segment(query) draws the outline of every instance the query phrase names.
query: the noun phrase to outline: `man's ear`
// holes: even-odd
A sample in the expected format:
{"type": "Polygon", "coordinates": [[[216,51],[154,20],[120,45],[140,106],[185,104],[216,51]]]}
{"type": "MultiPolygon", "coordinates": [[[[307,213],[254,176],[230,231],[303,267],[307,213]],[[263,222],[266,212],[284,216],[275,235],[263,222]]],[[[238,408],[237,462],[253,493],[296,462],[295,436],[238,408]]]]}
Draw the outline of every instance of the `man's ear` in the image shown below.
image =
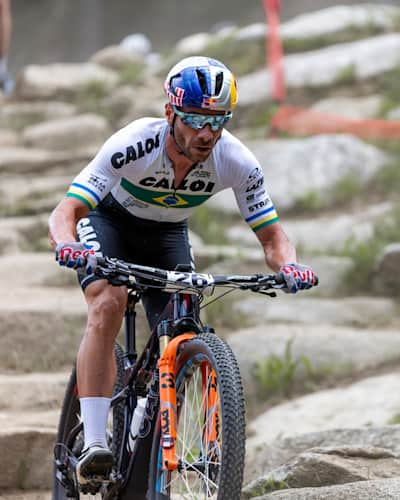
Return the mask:
{"type": "Polygon", "coordinates": [[[172,125],[174,116],[174,111],[170,103],[166,103],[165,106],[165,116],[169,125],[172,125]]]}

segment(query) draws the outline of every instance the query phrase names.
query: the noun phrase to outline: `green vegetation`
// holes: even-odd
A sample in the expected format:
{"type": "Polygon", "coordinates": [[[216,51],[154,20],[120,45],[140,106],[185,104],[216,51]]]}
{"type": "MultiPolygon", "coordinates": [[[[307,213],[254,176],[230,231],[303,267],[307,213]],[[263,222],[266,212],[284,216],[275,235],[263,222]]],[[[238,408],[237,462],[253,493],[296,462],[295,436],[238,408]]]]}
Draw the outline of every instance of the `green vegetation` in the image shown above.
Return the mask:
{"type": "Polygon", "coordinates": [[[386,423],[389,425],[399,425],[400,423],[400,414],[396,414],[386,423]]]}
{"type": "Polygon", "coordinates": [[[255,374],[260,393],[266,397],[279,396],[290,397],[294,391],[301,371],[302,385],[311,390],[314,383],[320,379],[323,375],[327,375],[332,371],[328,368],[322,371],[314,369],[310,360],[305,356],[301,356],[297,358],[293,358],[292,347],[294,340],[293,338],[287,342],[283,356],[279,356],[272,354],[265,359],[258,361],[255,368],[255,374]]]}
{"type": "Polygon", "coordinates": [[[338,73],[335,78],[334,85],[351,85],[355,83],[357,79],[356,70],[356,69],[355,65],[351,64],[349,64],[349,65],[345,67],[340,71],[338,73]]]}
{"type": "Polygon", "coordinates": [[[300,213],[313,214],[319,212],[323,207],[323,202],[320,195],[318,191],[310,191],[304,194],[301,198],[298,199],[293,210],[296,213],[300,213]]]}
{"type": "Polygon", "coordinates": [[[286,482],[281,480],[277,480],[270,476],[266,476],[261,478],[257,480],[245,487],[242,493],[244,499],[251,499],[257,497],[257,498],[272,492],[287,489],[291,486],[286,482]]]}
{"type": "Polygon", "coordinates": [[[377,193],[382,195],[394,193],[398,194],[400,191],[400,156],[392,162],[387,165],[380,170],[372,181],[373,188],[377,193]]]}
{"type": "Polygon", "coordinates": [[[140,83],[143,74],[144,66],[142,63],[127,63],[122,66],[119,72],[120,83],[123,84],[134,85],[140,83]]]}
{"type": "Polygon", "coordinates": [[[18,466],[17,473],[17,483],[18,489],[23,490],[25,489],[26,481],[28,473],[28,466],[25,460],[21,459],[18,466]]]}
{"type": "Polygon", "coordinates": [[[391,243],[400,241],[400,206],[397,206],[385,219],[378,222],[374,225],[373,232],[370,238],[365,241],[357,241],[350,239],[346,244],[342,254],[351,257],[353,261],[353,267],[346,275],[345,287],[347,291],[352,292],[365,291],[371,288],[371,279],[375,263],[378,256],[387,245],[391,243]]]}
{"type": "Polygon", "coordinates": [[[212,42],[206,47],[204,52],[209,56],[223,61],[228,66],[229,66],[236,75],[241,75],[250,73],[266,65],[265,40],[263,37],[258,39],[249,41],[245,40],[238,40],[232,35],[212,42]]]}
{"type": "Polygon", "coordinates": [[[98,81],[93,81],[81,88],[79,92],[75,95],[74,104],[83,112],[94,113],[103,116],[108,120],[112,120],[111,111],[103,105],[103,101],[109,94],[108,90],[104,82],[98,81]]]}
{"type": "Polygon", "coordinates": [[[316,191],[309,191],[299,198],[291,211],[294,214],[314,214],[338,205],[348,205],[352,203],[356,197],[360,196],[365,188],[362,184],[358,176],[353,173],[349,173],[340,178],[332,188],[323,193],[323,198],[320,192],[316,191]]]}
{"type": "Polygon", "coordinates": [[[400,78],[400,65],[391,70],[380,75],[376,79],[376,86],[379,90],[380,94],[384,96],[384,100],[379,115],[384,118],[392,109],[399,107],[400,97],[400,87],[398,83],[400,78]]]}

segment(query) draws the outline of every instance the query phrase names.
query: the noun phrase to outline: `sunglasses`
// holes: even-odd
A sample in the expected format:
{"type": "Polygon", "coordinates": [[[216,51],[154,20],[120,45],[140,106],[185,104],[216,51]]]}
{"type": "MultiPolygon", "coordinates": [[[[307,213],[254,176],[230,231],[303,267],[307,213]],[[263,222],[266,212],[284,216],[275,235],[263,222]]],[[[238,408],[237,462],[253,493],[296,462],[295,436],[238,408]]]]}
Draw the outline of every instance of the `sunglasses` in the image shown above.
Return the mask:
{"type": "Polygon", "coordinates": [[[196,130],[202,129],[206,125],[210,125],[212,131],[216,132],[225,126],[228,121],[232,118],[232,112],[229,112],[223,115],[212,115],[193,113],[187,113],[179,110],[173,105],[174,113],[179,116],[182,122],[187,125],[196,130]]]}

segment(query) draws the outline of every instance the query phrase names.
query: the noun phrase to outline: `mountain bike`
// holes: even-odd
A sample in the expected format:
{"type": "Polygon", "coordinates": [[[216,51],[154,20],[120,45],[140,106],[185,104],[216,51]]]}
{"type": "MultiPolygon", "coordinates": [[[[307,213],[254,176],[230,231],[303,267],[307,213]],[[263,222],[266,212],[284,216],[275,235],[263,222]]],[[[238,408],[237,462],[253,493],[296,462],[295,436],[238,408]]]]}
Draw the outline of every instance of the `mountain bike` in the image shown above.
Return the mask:
{"type": "Polygon", "coordinates": [[[75,473],[77,460],[82,451],[84,442],[75,367],[72,372],[66,391],[59,423],[55,453],[53,500],[93,498],[112,500],[134,500],[200,499],[240,500],[245,454],[245,408],[242,384],[238,364],[232,351],[225,341],[218,337],[212,328],[202,323],[200,315],[206,295],[211,296],[218,287],[228,288],[218,298],[236,289],[247,290],[271,296],[276,295],[268,289],[284,288],[281,275],[216,275],[196,273],[180,265],[174,272],[148,267],[106,257],[98,258],[94,273],[116,286],[127,286],[128,298],[125,316],[125,347],[116,344],[117,378],[112,399],[107,437],[114,460],[114,468],[106,481],[95,478],[79,488],[75,473]],[[169,302],[140,354],[136,350],[135,307],[148,288],[158,288],[171,294],[169,302]]]}

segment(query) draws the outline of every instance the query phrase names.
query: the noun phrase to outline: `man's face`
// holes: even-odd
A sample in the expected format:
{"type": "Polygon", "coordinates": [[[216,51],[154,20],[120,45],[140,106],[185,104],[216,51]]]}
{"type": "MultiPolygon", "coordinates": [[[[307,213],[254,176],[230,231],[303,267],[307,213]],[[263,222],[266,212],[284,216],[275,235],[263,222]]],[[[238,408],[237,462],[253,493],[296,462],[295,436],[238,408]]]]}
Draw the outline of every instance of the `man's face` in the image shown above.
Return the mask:
{"type": "MultiPolygon", "coordinates": [[[[179,148],[187,158],[194,162],[198,162],[205,161],[211,153],[213,148],[220,137],[224,128],[220,127],[217,131],[213,131],[210,124],[206,124],[203,128],[195,129],[190,126],[183,123],[182,118],[174,113],[174,110],[170,104],[166,104],[166,115],[169,125],[172,125],[175,114],[174,129],[174,138],[179,148]]],[[[187,107],[183,107],[178,110],[187,113],[193,113],[201,115],[224,115],[224,112],[187,107]]]]}

